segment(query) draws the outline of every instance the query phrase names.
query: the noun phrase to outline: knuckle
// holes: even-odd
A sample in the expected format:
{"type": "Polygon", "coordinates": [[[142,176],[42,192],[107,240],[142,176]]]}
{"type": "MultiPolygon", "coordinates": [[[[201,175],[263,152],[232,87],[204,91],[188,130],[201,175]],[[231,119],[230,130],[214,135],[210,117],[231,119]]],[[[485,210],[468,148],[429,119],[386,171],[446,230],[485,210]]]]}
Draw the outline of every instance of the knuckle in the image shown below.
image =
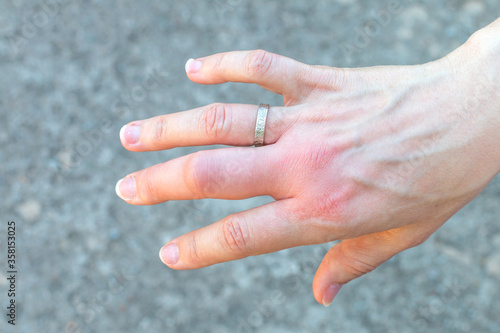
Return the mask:
{"type": "Polygon", "coordinates": [[[198,232],[194,231],[191,236],[188,242],[187,241],[188,251],[188,255],[190,262],[194,263],[198,263],[202,262],[202,258],[203,258],[202,254],[200,252],[199,239],[198,232]]]}
{"type": "Polygon", "coordinates": [[[191,192],[194,198],[201,197],[204,185],[201,181],[206,178],[202,176],[203,171],[202,160],[203,160],[201,152],[197,152],[192,154],[188,157],[183,174],[184,182],[186,186],[191,192]]]}
{"type": "Polygon", "coordinates": [[[293,171],[297,171],[298,174],[305,174],[303,170],[307,170],[307,172],[313,172],[324,169],[326,166],[330,165],[332,160],[336,155],[336,148],[328,143],[321,142],[309,145],[305,145],[302,149],[290,152],[291,157],[289,162],[289,166],[293,171]]]}
{"type": "Polygon", "coordinates": [[[155,142],[159,142],[165,140],[167,133],[167,122],[165,118],[163,117],[158,117],[155,122],[153,133],[153,139],[155,142]]]}
{"type": "Polygon", "coordinates": [[[225,69],[226,57],[227,55],[224,53],[222,53],[217,56],[216,57],[213,66],[213,70],[217,72],[220,72],[224,70],[225,69]]]}
{"type": "Polygon", "coordinates": [[[375,269],[377,267],[355,259],[350,259],[342,258],[341,260],[341,264],[348,273],[353,276],[357,278],[369,273],[375,269]]]}
{"type": "Polygon", "coordinates": [[[141,175],[140,180],[137,185],[137,187],[140,193],[141,199],[148,202],[158,202],[160,195],[160,188],[156,178],[158,173],[157,173],[156,169],[160,166],[156,165],[144,170],[144,174],[141,175]]]}
{"type": "Polygon", "coordinates": [[[320,89],[324,89],[338,91],[352,86],[352,82],[351,73],[347,70],[342,68],[330,67],[332,68],[322,69],[321,70],[318,80],[314,84],[313,89],[319,88],[320,89]]]}
{"type": "Polygon", "coordinates": [[[243,220],[232,217],[228,217],[223,221],[222,226],[222,244],[228,251],[241,257],[246,257],[247,253],[249,237],[249,231],[247,226],[243,220]]]}
{"type": "Polygon", "coordinates": [[[229,113],[225,104],[221,103],[215,103],[207,106],[201,113],[199,124],[200,124],[200,132],[205,136],[211,139],[222,139],[226,136],[230,129],[230,124],[229,113]]]}
{"type": "Polygon", "coordinates": [[[209,151],[200,151],[189,155],[184,171],[184,182],[186,186],[191,192],[194,198],[208,198],[214,196],[225,183],[226,181],[226,174],[222,172],[215,166],[215,162],[211,156],[209,151]]]}
{"type": "Polygon", "coordinates": [[[220,53],[216,55],[215,55],[213,60],[212,69],[215,73],[219,73],[220,74],[224,73],[227,69],[227,66],[231,57],[226,53],[220,53]]]}
{"type": "Polygon", "coordinates": [[[343,267],[346,272],[355,277],[359,277],[371,272],[378,267],[380,263],[372,263],[373,259],[362,255],[356,256],[352,255],[347,251],[342,251],[342,245],[341,247],[341,252],[343,252],[339,259],[339,264],[343,267]]]}
{"type": "Polygon", "coordinates": [[[247,67],[247,71],[251,77],[263,77],[269,72],[274,60],[275,55],[269,52],[262,50],[251,51],[248,56],[247,67]]]}

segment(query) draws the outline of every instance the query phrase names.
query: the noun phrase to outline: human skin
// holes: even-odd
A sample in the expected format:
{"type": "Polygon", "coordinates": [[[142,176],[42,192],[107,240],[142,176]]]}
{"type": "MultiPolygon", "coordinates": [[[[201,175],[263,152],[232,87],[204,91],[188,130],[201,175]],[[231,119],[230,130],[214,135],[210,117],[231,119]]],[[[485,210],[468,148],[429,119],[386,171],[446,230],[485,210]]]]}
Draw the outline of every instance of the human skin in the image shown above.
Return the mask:
{"type": "Polygon", "coordinates": [[[165,201],[208,198],[237,199],[266,195],[276,199],[271,203],[234,214],[212,224],[177,237],[160,249],[160,259],[172,269],[193,269],[297,246],[343,240],[330,249],[317,270],[313,284],[313,293],[319,303],[329,305],[342,285],[372,270],[399,252],[420,244],[466,204],[476,197],[500,171],[500,18],[487,27],[478,31],[462,46],[442,59],[421,65],[347,69],[306,65],[285,57],[259,50],[222,53],[188,61],[186,71],[190,80],[202,84],[218,84],[228,82],[255,83],[284,97],[284,107],[271,106],[267,120],[264,147],[252,148],[257,110],[257,105],[217,104],[129,123],[120,132],[121,143],[130,151],[162,150],[177,147],[219,144],[240,146],[201,151],[132,173],[117,183],[117,194],[128,203],[136,205],[158,204],[165,201]]]}

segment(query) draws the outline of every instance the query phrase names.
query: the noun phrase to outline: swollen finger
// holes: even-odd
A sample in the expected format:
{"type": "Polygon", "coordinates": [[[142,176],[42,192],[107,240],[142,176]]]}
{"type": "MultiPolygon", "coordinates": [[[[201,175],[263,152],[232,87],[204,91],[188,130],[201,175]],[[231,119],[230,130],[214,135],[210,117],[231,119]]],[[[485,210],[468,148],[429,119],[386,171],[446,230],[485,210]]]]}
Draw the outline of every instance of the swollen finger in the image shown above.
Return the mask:
{"type": "Polygon", "coordinates": [[[279,196],[279,162],[272,146],[266,146],[258,149],[252,148],[226,148],[201,151],[165,162],[131,174],[119,181],[116,186],[117,195],[130,204],[139,205],[148,205],[160,203],[169,200],[180,200],[210,198],[231,199],[241,199],[264,195],[279,196]]]}

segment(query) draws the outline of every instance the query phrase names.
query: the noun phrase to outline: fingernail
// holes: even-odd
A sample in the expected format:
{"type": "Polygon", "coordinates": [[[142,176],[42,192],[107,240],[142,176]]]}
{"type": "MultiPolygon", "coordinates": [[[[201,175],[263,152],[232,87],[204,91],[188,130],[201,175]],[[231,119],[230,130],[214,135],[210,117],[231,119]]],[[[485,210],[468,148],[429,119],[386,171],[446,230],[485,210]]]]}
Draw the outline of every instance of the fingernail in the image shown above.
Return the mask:
{"type": "Polygon", "coordinates": [[[329,286],[325,290],[322,302],[325,307],[328,307],[332,302],[338,293],[342,286],[343,285],[333,283],[329,286]]]}
{"type": "Polygon", "coordinates": [[[168,265],[173,265],[177,263],[179,258],[179,250],[177,244],[173,243],[163,247],[160,251],[159,255],[162,262],[168,265]]]}
{"type": "Polygon", "coordinates": [[[202,66],[202,62],[198,60],[193,59],[189,59],[186,63],[185,65],[185,69],[186,73],[191,74],[199,72],[202,66]]]}
{"type": "Polygon", "coordinates": [[[121,128],[120,133],[120,137],[121,141],[127,144],[136,144],[139,140],[141,133],[141,127],[137,125],[126,125],[121,128]]]}
{"type": "Polygon", "coordinates": [[[136,186],[135,178],[131,176],[120,180],[117,183],[115,189],[116,192],[119,197],[125,200],[129,200],[135,198],[136,186]]]}

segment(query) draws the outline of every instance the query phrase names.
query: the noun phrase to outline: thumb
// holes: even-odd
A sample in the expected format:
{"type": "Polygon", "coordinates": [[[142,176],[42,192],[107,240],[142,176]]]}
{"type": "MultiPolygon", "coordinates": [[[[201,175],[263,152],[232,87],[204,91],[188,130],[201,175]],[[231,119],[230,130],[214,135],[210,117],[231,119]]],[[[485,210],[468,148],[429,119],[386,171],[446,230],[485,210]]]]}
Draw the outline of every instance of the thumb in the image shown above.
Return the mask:
{"type": "Polygon", "coordinates": [[[419,223],[380,232],[342,241],[331,248],[325,256],[316,273],[313,283],[313,292],[316,300],[325,306],[329,306],[342,286],[352,280],[370,272],[386,261],[393,257],[394,255],[407,249],[418,245],[424,242],[441,224],[437,225],[419,223]]]}

